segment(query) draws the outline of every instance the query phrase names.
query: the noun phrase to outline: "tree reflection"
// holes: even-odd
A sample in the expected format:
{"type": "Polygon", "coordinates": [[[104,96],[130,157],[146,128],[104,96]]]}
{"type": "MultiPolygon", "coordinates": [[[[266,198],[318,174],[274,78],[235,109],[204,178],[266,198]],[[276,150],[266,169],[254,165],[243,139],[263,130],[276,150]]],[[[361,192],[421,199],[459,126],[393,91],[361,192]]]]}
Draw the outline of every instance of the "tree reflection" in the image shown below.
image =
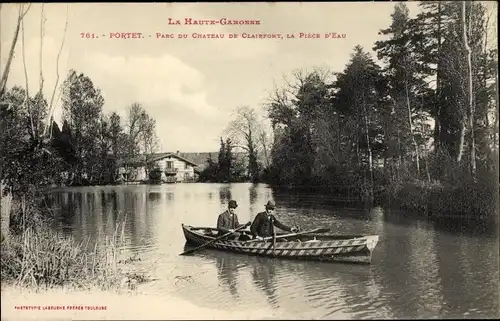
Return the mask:
{"type": "Polygon", "coordinates": [[[157,192],[149,192],[148,195],[148,201],[150,201],[154,203],[158,203],[161,198],[161,193],[157,192]]]}
{"type": "Polygon", "coordinates": [[[232,195],[231,191],[230,186],[221,186],[219,190],[220,203],[222,204],[226,204],[232,199],[232,195]]]}

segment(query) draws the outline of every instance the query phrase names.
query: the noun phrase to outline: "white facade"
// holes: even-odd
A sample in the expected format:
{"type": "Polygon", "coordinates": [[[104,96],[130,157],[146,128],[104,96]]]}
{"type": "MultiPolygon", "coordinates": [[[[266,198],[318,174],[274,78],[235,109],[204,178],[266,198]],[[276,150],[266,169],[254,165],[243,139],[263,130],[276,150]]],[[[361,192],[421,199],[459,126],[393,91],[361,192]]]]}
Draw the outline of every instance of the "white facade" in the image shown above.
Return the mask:
{"type": "Polygon", "coordinates": [[[167,173],[171,172],[175,172],[176,176],[177,182],[181,182],[186,180],[190,180],[194,178],[194,169],[193,165],[183,160],[176,157],[176,156],[172,155],[162,159],[155,162],[155,165],[159,167],[163,171],[167,173]]]}
{"type": "MultiPolygon", "coordinates": [[[[175,154],[165,154],[166,157],[160,158],[152,163],[147,164],[149,169],[158,168],[162,171],[161,178],[162,182],[176,182],[191,181],[195,179],[194,164],[182,158],[175,154]]],[[[149,178],[146,174],[146,170],[145,166],[138,165],[131,167],[119,167],[119,173],[122,179],[126,181],[133,182],[147,181],[149,178]]],[[[135,164],[140,164],[140,162],[136,162],[135,164]]]]}

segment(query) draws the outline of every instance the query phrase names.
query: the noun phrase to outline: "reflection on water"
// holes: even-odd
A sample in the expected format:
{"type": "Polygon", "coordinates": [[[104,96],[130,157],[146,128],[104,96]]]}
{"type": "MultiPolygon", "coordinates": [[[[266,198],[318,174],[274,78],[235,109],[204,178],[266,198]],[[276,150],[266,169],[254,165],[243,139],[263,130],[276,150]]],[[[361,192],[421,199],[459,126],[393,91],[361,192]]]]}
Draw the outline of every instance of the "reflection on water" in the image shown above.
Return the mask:
{"type": "Polygon", "coordinates": [[[236,308],[259,308],[267,306],[276,311],[285,311],[304,318],[377,318],[498,317],[499,301],[498,227],[457,224],[411,219],[404,213],[372,208],[339,207],[321,196],[275,194],[265,185],[243,184],[186,184],[67,188],[53,193],[61,209],[60,228],[78,239],[95,239],[99,234],[114,235],[120,223],[124,224],[125,255],[138,254],[141,259],[134,268],[148,272],[156,281],[143,285],[140,291],[155,294],[167,293],[181,297],[200,306],[231,310],[236,308]],[[184,250],[185,242],[180,223],[202,226],[215,226],[217,217],[226,207],[229,199],[236,199],[239,205],[237,210],[240,222],[252,220],[268,200],[274,200],[278,206],[276,215],[285,223],[306,228],[327,227],[337,234],[379,234],[380,240],[374,253],[372,266],[271,259],[204,249],[190,256],[178,256],[184,250]]]}
{"type": "Polygon", "coordinates": [[[217,270],[217,275],[219,279],[219,285],[222,284],[226,286],[226,289],[228,289],[232,296],[236,299],[239,297],[237,287],[237,270],[238,272],[237,260],[233,256],[227,255],[225,256],[216,256],[215,258],[217,270]]]}
{"type": "Polygon", "coordinates": [[[277,307],[277,296],[276,269],[276,265],[268,262],[265,262],[265,258],[257,258],[257,262],[253,266],[252,271],[251,269],[252,281],[260,291],[261,289],[269,303],[273,307],[277,307]]]}

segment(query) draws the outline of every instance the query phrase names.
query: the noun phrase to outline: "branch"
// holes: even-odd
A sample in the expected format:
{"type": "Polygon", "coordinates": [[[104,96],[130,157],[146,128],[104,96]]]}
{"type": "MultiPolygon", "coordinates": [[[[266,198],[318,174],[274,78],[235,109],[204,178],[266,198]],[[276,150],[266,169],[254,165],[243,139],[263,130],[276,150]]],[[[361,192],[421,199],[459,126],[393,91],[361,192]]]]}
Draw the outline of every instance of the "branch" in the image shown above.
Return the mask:
{"type": "Polygon", "coordinates": [[[0,80],[0,98],[4,94],[10,68],[18,38],[21,23],[23,15],[21,14],[22,6],[24,5],[20,5],[19,10],[18,18],[16,28],[14,32],[14,36],[11,45],[8,58],[6,64],[5,68],[3,72],[2,77],[0,80]]]}
{"type": "MultiPolygon", "coordinates": [[[[40,98],[44,97],[43,96],[43,86],[44,82],[43,73],[43,48],[44,26],[44,3],[42,3],[41,11],[40,26],[40,56],[39,54],[40,62],[40,77],[39,92],[40,98]]],[[[36,124],[37,135],[41,134],[39,131],[41,116],[42,115],[37,115],[36,124]]]]}
{"type": "Polygon", "coordinates": [[[43,70],[43,47],[44,27],[44,3],[42,3],[41,11],[40,26],[40,53],[39,57],[40,63],[40,83],[39,92],[42,93],[44,81],[42,68],[43,70]]]}
{"type": "Polygon", "coordinates": [[[2,38],[1,27],[2,24],[1,19],[2,21],[1,17],[2,3],[0,3],[0,75],[1,73],[1,62],[2,58],[1,51],[1,40],[2,38]]]}
{"type": "MultiPolygon", "coordinates": [[[[47,129],[51,129],[52,125],[51,121],[54,110],[54,108],[53,103],[55,94],[59,80],[59,62],[61,53],[64,45],[68,23],[68,13],[69,7],[67,3],[66,14],[66,20],[64,30],[63,37],[59,51],[57,56],[56,67],[56,82],[52,93],[50,105],[49,104],[48,126],[45,126],[44,133],[44,137],[47,133],[47,129]]],[[[49,133],[50,137],[52,131],[49,132],[49,133]]]]}
{"type": "Polygon", "coordinates": [[[33,114],[30,102],[29,101],[29,85],[28,76],[25,57],[25,39],[24,34],[25,36],[24,27],[24,20],[22,20],[21,23],[21,32],[22,54],[22,59],[25,78],[25,86],[26,84],[25,96],[23,104],[28,111],[29,119],[30,121],[31,131],[30,133],[32,137],[33,138],[37,137],[35,135],[33,121],[33,114]]]}
{"type": "MultiPolygon", "coordinates": [[[[20,16],[21,21],[28,12],[31,6],[31,2],[28,6],[28,7],[24,13],[20,16]]],[[[23,5],[21,5],[20,10],[22,10],[23,5]]]]}

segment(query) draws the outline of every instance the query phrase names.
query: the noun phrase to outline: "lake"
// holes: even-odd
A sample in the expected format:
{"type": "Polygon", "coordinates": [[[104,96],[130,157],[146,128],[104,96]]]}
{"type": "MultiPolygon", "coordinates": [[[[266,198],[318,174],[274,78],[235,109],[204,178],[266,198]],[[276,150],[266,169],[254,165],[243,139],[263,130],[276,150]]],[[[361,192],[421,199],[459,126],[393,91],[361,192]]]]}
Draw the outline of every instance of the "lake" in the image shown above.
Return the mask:
{"type": "Polygon", "coordinates": [[[57,204],[61,208],[59,228],[79,240],[94,239],[101,235],[113,236],[119,222],[125,222],[123,232],[124,242],[123,257],[136,257],[140,259],[132,263],[135,270],[147,273],[155,280],[139,285],[140,292],[155,295],[166,295],[178,297],[200,307],[234,310],[267,309],[299,318],[359,319],[365,318],[499,318],[499,271],[498,226],[433,222],[401,212],[384,210],[380,207],[370,208],[337,205],[326,196],[277,194],[266,185],[245,183],[227,184],[180,183],[161,185],[134,185],[66,188],[54,190],[57,204]],[[185,240],[180,223],[198,226],[215,226],[218,215],[225,210],[229,199],[236,199],[239,205],[237,211],[240,223],[251,221],[269,199],[277,204],[276,216],[288,225],[299,225],[303,230],[320,227],[327,227],[337,234],[378,234],[381,238],[374,252],[371,265],[284,260],[234,254],[213,250],[202,250],[190,256],[178,256],[184,250],[185,240]]]}

